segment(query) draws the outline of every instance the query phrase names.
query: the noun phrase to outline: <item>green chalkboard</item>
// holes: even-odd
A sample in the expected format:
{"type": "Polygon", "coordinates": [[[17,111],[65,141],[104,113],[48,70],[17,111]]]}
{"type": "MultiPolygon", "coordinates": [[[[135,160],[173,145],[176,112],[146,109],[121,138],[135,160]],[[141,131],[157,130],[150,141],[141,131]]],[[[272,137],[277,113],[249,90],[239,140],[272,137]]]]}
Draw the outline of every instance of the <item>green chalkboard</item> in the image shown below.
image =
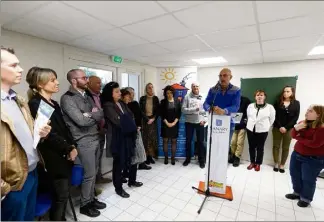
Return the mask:
{"type": "Polygon", "coordinates": [[[286,85],[292,86],[296,89],[297,76],[293,76],[295,77],[284,77],[262,78],[253,78],[241,79],[241,91],[242,95],[248,97],[251,101],[255,101],[254,94],[256,90],[263,90],[266,92],[267,96],[267,102],[271,104],[274,104],[278,99],[283,88],[283,87],[288,86],[286,85]]]}

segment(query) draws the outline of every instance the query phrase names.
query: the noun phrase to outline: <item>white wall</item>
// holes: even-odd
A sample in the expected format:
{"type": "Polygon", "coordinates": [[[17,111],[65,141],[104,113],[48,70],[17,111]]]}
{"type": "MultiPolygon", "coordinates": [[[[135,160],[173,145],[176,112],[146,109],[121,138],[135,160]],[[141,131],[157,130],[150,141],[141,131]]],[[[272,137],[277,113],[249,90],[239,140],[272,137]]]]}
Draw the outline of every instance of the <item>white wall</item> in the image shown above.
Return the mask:
{"type": "MultiPolygon", "coordinates": [[[[121,73],[126,72],[132,72],[141,73],[141,86],[146,82],[151,82],[156,83],[156,78],[157,68],[130,61],[124,60],[121,65],[112,63],[108,55],[93,52],[46,40],[2,29],[1,32],[1,45],[14,48],[25,74],[26,74],[29,68],[36,65],[42,67],[46,67],[51,68],[57,72],[60,83],[60,92],[54,96],[54,99],[59,100],[60,96],[68,89],[69,85],[66,79],[66,74],[70,69],[75,68],[79,65],[87,66],[93,68],[112,70],[115,72],[115,77],[120,83],[121,77],[121,73]]],[[[15,87],[15,90],[19,93],[25,96],[28,88],[27,82],[23,80],[21,84],[15,87]]],[[[143,92],[143,86],[139,91],[141,96],[143,92]]]]}
{"type": "MultiPolygon", "coordinates": [[[[287,76],[294,76],[298,75],[296,90],[296,98],[301,102],[301,113],[299,119],[303,119],[306,109],[312,104],[320,104],[324,105],[324,59],[319,60],[309,60],[292,62],[274,63],[260,64],[240,66],[234,66],[228,67],[232,70],[233,78],[231,82],[235,85],[240,86],[240,79],[243,78],[282,77],[287,76]]],[[[216,67],[212,68],[198,68],[198,79],[200,83],[202,93],[207,93],[209,88],[216,84],[218,80],[218,75],[222,67],[216,67]]],[[[270,132],[266,142],[265,150],[264,163],[273,163],[272,152],[272,134],[270,132]]],[[[249,160],[248,146],[246,138],[243,156],[243,160],[249,160]]],[[[294,142],[292,142],[290,149],[292,149],[294,142]]]]}

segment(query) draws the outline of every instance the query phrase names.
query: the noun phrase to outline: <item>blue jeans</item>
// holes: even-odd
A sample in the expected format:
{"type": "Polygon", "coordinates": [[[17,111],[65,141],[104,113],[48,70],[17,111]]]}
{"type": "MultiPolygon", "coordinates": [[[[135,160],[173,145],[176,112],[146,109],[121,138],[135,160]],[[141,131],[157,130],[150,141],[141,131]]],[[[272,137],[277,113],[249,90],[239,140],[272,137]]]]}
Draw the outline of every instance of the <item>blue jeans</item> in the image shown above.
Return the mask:
{"type": "Polygon", "coordinates": [[[28,175],[23,187],[20,191],[13,191],[9,192],[1,203],[1,221],[34,221],[35,213],[36,200],[37,194],[38,181],[37,168],[28,174],[28,175]]]}
{"type": "Polygon", "coordinates": [[[304,156],[300,154],[295,151],[292,152],[290,163],[290,173],[293,185],[293,189],[295,193],[300,195],[300,199],[306,202],[310,203],[313,199],[315,191],[316,185],[316,179],[320,172],[324,167],[324,156],[318,157],[308,156],[304,156]]]}

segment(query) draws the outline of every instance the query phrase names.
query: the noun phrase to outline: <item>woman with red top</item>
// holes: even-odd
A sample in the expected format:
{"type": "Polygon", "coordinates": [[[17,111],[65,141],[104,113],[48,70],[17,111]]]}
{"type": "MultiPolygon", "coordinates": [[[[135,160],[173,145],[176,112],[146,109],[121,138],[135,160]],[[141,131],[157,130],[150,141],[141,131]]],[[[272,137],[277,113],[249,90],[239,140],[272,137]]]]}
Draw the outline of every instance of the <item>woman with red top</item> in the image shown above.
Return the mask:
{"type": "Polygon", "coordinates": [[[297,140],[290,161],[290,173],[292,180],[294,193],[286,195],[286,198],[294,200],[299,199],[297,205],[300,207],[307,207],[313,199],[316,186],[316,178],[324,167],[324,106],[318,105],[313,105],[306,111],[305,120],[295,125],[291,133],[293,138],[297,140]]]}

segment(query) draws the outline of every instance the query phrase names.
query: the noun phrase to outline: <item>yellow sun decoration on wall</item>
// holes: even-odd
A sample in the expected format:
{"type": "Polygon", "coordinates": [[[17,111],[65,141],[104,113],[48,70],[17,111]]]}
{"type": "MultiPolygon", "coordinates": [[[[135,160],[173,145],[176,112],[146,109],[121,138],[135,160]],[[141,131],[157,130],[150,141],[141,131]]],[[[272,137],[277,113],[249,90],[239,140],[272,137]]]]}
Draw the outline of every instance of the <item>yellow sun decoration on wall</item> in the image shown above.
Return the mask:
{"type": "Polygon", "coordinates": [[[160,79],[163,81],[165,81],[165,83],[169,82],[171,85],[171,81],[176,79],[176,73],[173,68],[167,68],[159,75],[163,78],[160,79]]]}

